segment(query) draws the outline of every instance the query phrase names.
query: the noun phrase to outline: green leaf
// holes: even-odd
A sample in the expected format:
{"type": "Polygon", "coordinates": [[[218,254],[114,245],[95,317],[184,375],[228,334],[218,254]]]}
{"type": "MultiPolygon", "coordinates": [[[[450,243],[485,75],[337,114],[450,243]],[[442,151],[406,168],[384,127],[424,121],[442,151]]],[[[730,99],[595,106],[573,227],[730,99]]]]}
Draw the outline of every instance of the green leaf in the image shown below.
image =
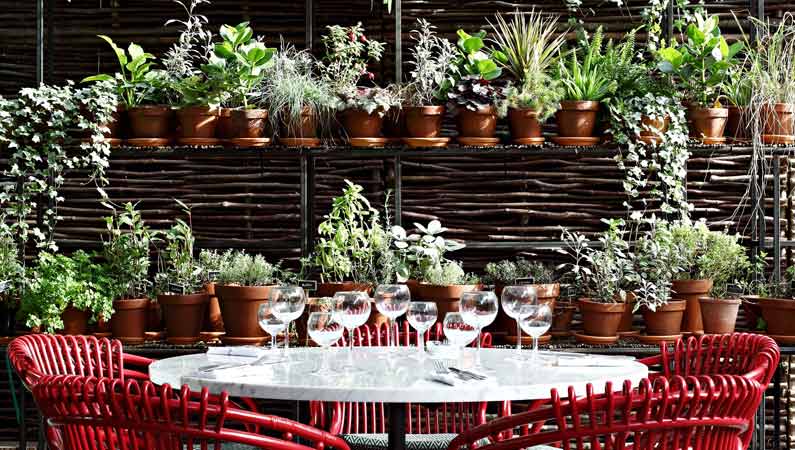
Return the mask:
{"type": "Polygon", "coordinates": [[[221,43],[216,43],[214,47],[214,54],[221,58],[229,59],[235,57],[235,53],[231,43],[227,42],[221,43]]]}
{"type": "Polygon", "coordinates": [[[696,46],[700,46],[705,40],[705,35],[696,25],[691,23],[687,28],[686,33],[688,37],[696,46]]]}
{"type": "Polygon", "coordinates": [[[120,48],[115,44],[111,38],[105,35],[99,35],[97,36],[106,41],[111,47],[116,55],[119,62],[122,66],[126,65],[128,60],[124,50],[120,48]]]}
{"type": "Polygon", "coordinates": [[[463,43],[464,50],[468,53],[473,54],[479,51],[483,48],[484,44],[482,39],[478,37],[471,37],[464,40],[463,43]]]}
{"type": "Polygon", "coordinates": [[[110,75],[106,74],[98,74],[96,75],[90,76],[85,78],[80,81],[83,82],[87,82],[106,81],[113,80],[114,77],[110,75]]]}
{"type": "Polygon", "coordinates": [[[144,55],[144,51],[142,47],[139,45],[134,43],[130,43],[127,50],[131,59],[134,60],[144,55]]]}

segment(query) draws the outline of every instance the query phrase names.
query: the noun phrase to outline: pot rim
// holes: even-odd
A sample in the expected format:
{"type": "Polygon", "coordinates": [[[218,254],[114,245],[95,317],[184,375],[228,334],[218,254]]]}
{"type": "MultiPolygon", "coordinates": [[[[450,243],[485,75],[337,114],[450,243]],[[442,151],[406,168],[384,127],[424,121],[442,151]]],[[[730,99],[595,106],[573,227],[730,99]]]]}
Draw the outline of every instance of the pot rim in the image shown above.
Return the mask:
{"type": "Polygon", "coordinates": [[[699,302],[705,303],[724,304],[738,304],[742,303],[742,299],[738,298],[719,298],[708,296],[699,297],[699,302]]]}
{"type": "Polygon", "coordinates": [[[206,106],[185,106],[177,109],[177,114],[184,115],[214,116],[220,116],[220,108],[216,107],[206,106]]]}
{"type": "Polygon", "coordinates": [[[728,117],[729,108],[725,107],[721,107],[717,108],[713,107],[702,107],[691,103],[688,107],[688,111],[691,117],[706,118],[724,118],[728,117]]]}
{"type": "Polygon", "coordinates": [[[206,293],[196,293],[192,294],[158,294],[158,302],[164,305],[173,304],[202,304],[210,301],[210,295],[206,293]]]}
{"type": "Polygon", "coordinates": [[[564,100],[560,102],[561,107],[559,111],[598,111],[601,103],[599,101],[585,100],[564,100]]]}
{"type": "Polygon", "coordinates": [[[488,106],[481,107],[475,110],[470,109],[464,106],[458,106],[457,109],[459,114],[462,112],[468,112],[472,114],[483,115],[497,115],[496,106],[492,105],[486,105],[488,106]]]}
{"type": "Polygon", "coordinates": [[[244,119],[266,119],[270,113],[267,109],[261,108],[247,109],[241,108],[235,108],[231,109],[229,113],[231,117],[243,115],[244,119]]]}
{"type": "Polygon", "coordinates": [[[407,112],[411,111],[415,112],[419,112],[423,115],[442,115],[445,110],[445,105],[423,105],[419,106],[413,105],[404,105],[403,110],[407,112]]]}
{"type": "Polygon", "coordinates": [[[135,298],[131,299],[117,299],[113,300],[113,306],[114,310],[128,310],[145,309],[149,307],[150,302],[150,298],[135,298]]]}

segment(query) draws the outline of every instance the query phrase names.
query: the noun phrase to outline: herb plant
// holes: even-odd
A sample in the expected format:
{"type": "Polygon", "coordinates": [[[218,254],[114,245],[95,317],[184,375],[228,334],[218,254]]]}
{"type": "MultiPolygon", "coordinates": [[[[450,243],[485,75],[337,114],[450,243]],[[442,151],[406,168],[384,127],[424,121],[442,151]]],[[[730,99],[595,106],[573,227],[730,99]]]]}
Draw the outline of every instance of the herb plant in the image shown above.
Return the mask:
{"type": "Polygon", "coordinates": [[[13,301],[19,293],[20,289],[24,281],[24,269],[19,260],[19,251],[16,243],[4,218],[0,217],[0,299],[9,302],[13,301]]]}
{"type": "Polygon", "coordinates": [[[157,238],[157,233],[148,228],[142,218],[140,213],[132,203],[125,203],[123,211],[118,211],[115,206],[106,202],[105,205],[113,210],[113,215],[105,218],[107,234],[103,239],[103,249],[102,253],[107,264],[108,274],[113,280],[114,286],[113,294],[115,298],[126,299],[141,298],[147,296],[152,285],[149,280],[150,250],[157,238]]]}
{"type": "MultiPolygon", "coordinates": [[[[459,281],[467,278],[460,269],[460,265],[444,257],[446,253],[464,248],[464,244],[454,240],[444,239],[441,235],[448,230],[437,220],[432,220],[426,227],[418,223],[414,223],[415,228],[422,234],[414,233],[409,235],[403,227],[393,226],[390,233],[394,241],[393,245],[397,249],[400,262],[398,272],[399,277],[403,279],[415,278],[428,283],[439,285],[438,281],[443,277],[448,279],[455,278],[451,275],[459,274],[459,281]]],[[[453,284],[466,284],[464,283],[449,283],[453,284]]]]}
{"type": "Polygon", "coordinates": [[[517,279],[531,278],[534,284],[546,284],[551,283],[555,280],[554,270],[541,262],[533,261],[521,257],[514,260],[502,260],[496,263],[492,262],[487,264],[484,270],[486,274],[484,281],[493,284],[511,285],[515,283],[517,279]]]}
{"type": "MultiPolygon", "coordinates": [[[[174,294],[181,295],[197,293],[202,290],[204,278],[204,271],[198,260],[194,256],[193,250],[195,242],[191,225],[180,219],[176,219],[174,225],[163,233],[163,240],[166,244],[164,249],[159,252],[159,271],[155,277],[155,287],[157,292],[161,294],[174,294]]],[[[188,209],[188,220],[190,221],[190,213],[188,209]]]]}
{"type": "Polygon", "coordinates": [[[504,83],[496,80],[502,74],[502,70],[497,63],[487,52],[484,40],[487,34],[483,30],[471,35],[460,29],[457,33],[459,38],[457,42],[458,56],[456,62],[458,78],[454,87],[448,93],[449,102],[451,108],[458,106],[474,111],[500,103],[504,98],[504,83]]]}
{"type": "Polygon", "coordinates": [[[648,221],[648,229],[637,236],[635,240],[634,251],[630,254],[632,267],[630,274],[631,283],[635,286],[635,300],[634,311],[638,310],[642,307],[655,311],[669,302],[671,298],[671,286],[673,277],[679,269],[679,263],[678,250],[667,222],[653,218],[648,221]]]}
{"type": "Polygon", "coordinates": [[[416,42],[410,50],[411,59],[410,63],[413,67],[411,74],[411,80],[407,87],[406,104],[412,106],[425,106],[437,104],[444,104],[447,100],[447,93],[455,82],[457,67],[455,63],[459,55],[456,49],[450,41],[436,34],[434,26],[424,19],[417,19],[417,28],[411,31],[411,38],[416,42]]]}
{"type": "MultiPolygon", "coordinates": [[[[251,255],[241,251],[232,251],[231,250],[222,254],[221,258],[217,267],[218,272],[217,282],[222,285],[257,286],[265,286],[279,284],[282,280],[283,274],[281,268],[277,265],[271,264],[261,255],[251,255]]],[[[208,253],[205,257],[205,262],[210,256],[208,253]]]]}

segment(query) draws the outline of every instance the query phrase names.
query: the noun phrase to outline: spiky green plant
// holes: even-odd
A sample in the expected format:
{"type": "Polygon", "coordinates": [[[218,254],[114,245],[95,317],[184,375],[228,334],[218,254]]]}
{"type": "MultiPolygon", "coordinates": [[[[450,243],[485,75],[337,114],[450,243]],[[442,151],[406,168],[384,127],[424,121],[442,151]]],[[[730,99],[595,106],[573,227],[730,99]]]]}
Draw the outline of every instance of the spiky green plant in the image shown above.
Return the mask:
{"type": "Polygon", "coordinates": [[[584,39],[579,50],[584,54],[578,57],[578,51],[569,51],[569,58],[561,59],[558,68],[558,78],[564,86],[564,100],[587,101],[600,101],[611,95],[617,89],[617,83],[608,76],[602,53],[603,30],[600,26],[590,39],[584,39]]]}

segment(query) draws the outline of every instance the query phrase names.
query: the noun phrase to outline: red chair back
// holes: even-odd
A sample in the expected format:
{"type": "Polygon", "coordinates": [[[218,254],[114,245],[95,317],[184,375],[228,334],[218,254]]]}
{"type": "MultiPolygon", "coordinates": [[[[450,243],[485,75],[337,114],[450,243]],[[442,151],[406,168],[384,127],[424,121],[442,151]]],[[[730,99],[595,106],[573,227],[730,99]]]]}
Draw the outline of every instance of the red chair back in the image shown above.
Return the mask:
{"type": "Polygon", "coordinates": [[[495,420],[461,434],[452,441],[447,450],[479,448],[483,450],[517,450],[545,444],[569,450],[660,450],[737,450],[741,444],[741,434],[751,427],[755,411],[763,397],[764,387],[752,379],[734,375],[714,375],[714,376],[659,378],[653,381],[645,379],[636,390],[628,380],[620,391],[615,392],[611,383],[606,384],[604,392],[597,394],[590,384],[584,397],[577,397],[571,386],[564,398],[555,390],[551,390],[551,402],[535,410],[495,420]]]}
{"type": "Polygon", "coordinates": [[[347,444],[340,438],[308,426],[279,417],[262,415],[234,408],[225,393],[217,397],[209,395],[206,389],[192,394],[186,386],[177,392],[168,385],[157,387],[149,381],[128,380],[60,375],[42,377],[32,390],[43,416],[47,419],[50,431],[48,438],[51,448],[62,450],[94,450],[100,448],[127,450],[221,449],[221,442],[239,443],[266,449],[291,450],[305,450],[330,448],[348,450],[347,444]],[[267,436],[249,432],[245,429],[263,429],[269,432],[267,436]],[[295,437],[311,443],[312,447],[294,442],[295,437]]]}
{"type": "Polygon", "coordinates": [[[127,377],[144,379],[148,377],[145,373],[125,368],[125,363],[144,367],[151,363],[150,359],[124,354],[121,342],[117,340],[101,339],[91,336],[69,336],[42,334],[31,334],[14,339],[10,344],[8,350],[9,359],[22,380],[28,387],[33,386],[43,375],[74,375],[112,378],[123,380],[127,377]]]}

